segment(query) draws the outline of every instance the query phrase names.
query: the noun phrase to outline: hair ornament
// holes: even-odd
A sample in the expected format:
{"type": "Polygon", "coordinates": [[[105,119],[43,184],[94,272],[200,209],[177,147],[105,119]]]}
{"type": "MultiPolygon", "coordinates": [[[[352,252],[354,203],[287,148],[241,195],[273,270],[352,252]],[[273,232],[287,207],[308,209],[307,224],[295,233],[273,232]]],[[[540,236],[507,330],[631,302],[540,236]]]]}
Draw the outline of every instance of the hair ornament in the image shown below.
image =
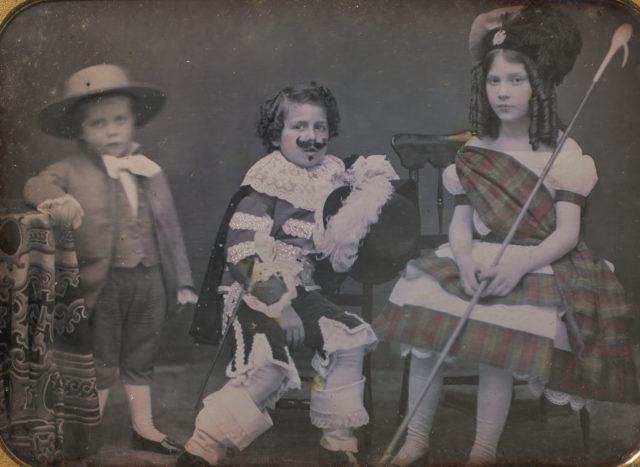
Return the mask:
{"type": "Polygon", "coordinates": [[[505,42],[506,36],[506,32],[504,29],[500,29],[494,34],[493,38],[492,43],[494,46],[498,46],[505,42]]]}
{"type": "Polygon", "coordinates": [[[513,50],[524,54],[532,60],[541,79],[551,85],[558,85],[571,70],[582,47],[580,32],[572,19],[558,8],[547,5],[530,4],[526,6],[519,6],[496,9],[478,16],[472,25],[469,36],[469,45],[471,53],[478,62],[482,61],[488,53],[497,48],[513,50]]]}

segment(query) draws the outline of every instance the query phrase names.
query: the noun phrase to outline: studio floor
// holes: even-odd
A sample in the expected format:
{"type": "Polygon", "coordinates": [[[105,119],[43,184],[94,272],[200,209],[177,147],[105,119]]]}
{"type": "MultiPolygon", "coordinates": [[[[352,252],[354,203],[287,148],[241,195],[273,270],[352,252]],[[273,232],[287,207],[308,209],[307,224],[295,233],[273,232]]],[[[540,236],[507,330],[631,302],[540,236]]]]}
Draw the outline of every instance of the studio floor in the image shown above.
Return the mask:
{"type": "MultiPolygon", "coordinates": [[[[518,392],[499,446],[498,460],[501,465],[618,465],[625,461],[634,450],[640,447],[640,407],[606,403],[599,404],[590,414],[590,453],[585,456],[578,414],[567,407],[549,406],[545,416],[540,413],[538,400],[528,399],[518,392]]],[[[189,316],[179,316],[166,324],[166,337],[157,366],[152,392],[155,420],[158,427],[179,441],[186,442],[193,428],[194,403],[216,348],[194,346],[189,338],[177,340],[176,336],[187,335],[189,316]]],[[[224,462],[230,465],[317,466],[319,430],[311,425],[306,410],[272,410],[274,427],[244,451],[224,462]]],[[[475,402],[474,387],[451,386],[447,388],[437,413],[431,439],[430,461],[434,465],[464,465],[473,440],[475,425],[474,407],[475,402]]],[[[79,466],[173,466],[177,457],[132,450],[130,446],[131,428],[125,397],[121,387],[117,386],[113,389],[100,429],[101,446],[95,455],[66,465],[79,466]]],[[[394,357],[387,344],[381,344],[373,355],[373,388],[374,408],[371,429],[371,450],[363,453],[367,465],[374,465],[391,439],[397,426],[397,412],[402,375],[402,359],[394,357]]],[[[224,384],[224,361],[221,361],[209,383],[208,393],[224,384]]]]}

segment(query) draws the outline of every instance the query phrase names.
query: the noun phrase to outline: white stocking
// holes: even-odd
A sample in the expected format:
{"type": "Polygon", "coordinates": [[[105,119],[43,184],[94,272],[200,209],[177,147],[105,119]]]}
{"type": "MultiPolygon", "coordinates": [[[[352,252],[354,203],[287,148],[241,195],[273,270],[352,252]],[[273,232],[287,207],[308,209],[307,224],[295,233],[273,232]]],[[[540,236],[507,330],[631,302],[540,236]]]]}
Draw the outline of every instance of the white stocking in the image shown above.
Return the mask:
{"type": "Polygon", "coordinates": [[[98,390],[98,394],[99,412],[101,417],[102,417],[104,410],[104,408],[108,399],[110,389],[109,391],[108,387],[107,389],[100,389],[98,390]]]}
{"type": "Polygon", "coordinates": [[[167,436],[155,428],[153,421],[151,405],[150,388],[148,385],[136,385],[124,384],[125,393],[129,404],[133,428],[135,432],[147,439],[159,442],[167,436]]]}
{"type": "MultiPolygon", "coordinates": [[[[354,393],[358,393],[357,389],[358,383],[362,381],[362,368],[365,351],[363,346],[350,349],[337,350],[335,354],[336,362],[328,374],[324,383],[323,393],[328,394],[333,390],[337,390],[336,395],[343,390],[351,391],[346,388],[353,387],[354,393]]],[[[324,448],[333,451],[357,452],[357,439],[353,433],[353,428],[348,421],[334,424],[339,426],[327,426],[322,428],[322,435],[320,443],[324,448]]],[[[360,407],[353,406],[344,409],[355,411],[360,407]]],[[[361,397],[357,404],[363,409],[361,397]]]]}
{"type": "Polygon", "coordinates": [[[476,437],[469,458],[469,465],[495,464],[497,447],[508,414],[512,396],[513,378],[511,373],[507,370],[482,364],[478,368],[480,377],[478,391],[476,437]]]}
{"type": "MultiPolygon", "coordinates": [[[[407,466],[427,452],[429,444],[429,436],[441,393],[443,382],[442,368],[438,370],[425,396],[417,407],[408,425],[405,442],[391,462],[396,465],[407,466]]],[[[414,407],[437,360],[437,355],[432,355],[427,358],[421,358],[412,354],[410,367],[408,405],[409,411],[414,407]]]]}
{"type": "Polygon", "coordinates": [[[362,379],[362,369],[365,352],[364,347],[357,347],[352,349],[336,350],[336,362],[326,378],[324,389],[334,389],[354,383],[362,379]]]}

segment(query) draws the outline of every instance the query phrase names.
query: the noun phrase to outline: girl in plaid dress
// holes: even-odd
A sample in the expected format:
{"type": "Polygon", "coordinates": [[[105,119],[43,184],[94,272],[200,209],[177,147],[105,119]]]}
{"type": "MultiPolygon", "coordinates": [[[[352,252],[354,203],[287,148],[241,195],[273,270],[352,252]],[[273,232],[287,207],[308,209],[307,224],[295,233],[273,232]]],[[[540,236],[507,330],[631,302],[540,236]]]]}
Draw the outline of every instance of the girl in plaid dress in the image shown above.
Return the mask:
{"type": "MultiPolygon", "coordinates": [[[[562,129],[556,115],[555,87],[571,69],[582,44],[576,25],[562,13],[542,7],[509,7],[478,16],[470,33],[470,49],[478,61],[472,72],[471,122],[474,135],[443,175],[446,188],[457,198],[449,233],[449,243],[409,264],[373,327],[381,338],[401,342],[404,355],[411,353],[409,404],[413,407],[437,358],[482,280],[489,283],[451,352],[452,357],[477,363],[479,372],[476,436],[469,458],[471,464],[495,464],[497,447],[511,403],[513,378],[527,380],[531,390],[557,404],[570,404],[576,411],[594,400],[637,402],[639,395],[631,352],[632,310],[609,264],[590,253],[580,236],[581,210],[597,179],[593,158],[583,154],[575,140],[567,140],[498,266],[490,266],[555,147],[562,129]],[[474,230],[481,240],[472,240],[474,230]]],[[[429,434],[442,387],[441,369],[409,424],[404,445],[392,460],[395,465],[409,465],[427,453],[429,434]]]]}

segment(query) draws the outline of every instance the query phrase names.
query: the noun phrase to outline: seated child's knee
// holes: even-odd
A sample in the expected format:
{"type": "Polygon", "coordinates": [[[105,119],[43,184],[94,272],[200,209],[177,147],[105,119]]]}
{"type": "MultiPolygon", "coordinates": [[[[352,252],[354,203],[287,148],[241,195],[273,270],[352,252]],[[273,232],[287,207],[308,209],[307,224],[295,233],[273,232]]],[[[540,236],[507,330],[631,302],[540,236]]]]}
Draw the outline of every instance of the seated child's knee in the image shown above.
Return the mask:
{"type": "Polygon", "coordinates": [[[337,360],[341,360],[343,361],[353,359],[362,359],[366,353],[366,346],[363,345],[355,347],[346,349],[341,349],[336,351],[336,356],[337,360]]]}

